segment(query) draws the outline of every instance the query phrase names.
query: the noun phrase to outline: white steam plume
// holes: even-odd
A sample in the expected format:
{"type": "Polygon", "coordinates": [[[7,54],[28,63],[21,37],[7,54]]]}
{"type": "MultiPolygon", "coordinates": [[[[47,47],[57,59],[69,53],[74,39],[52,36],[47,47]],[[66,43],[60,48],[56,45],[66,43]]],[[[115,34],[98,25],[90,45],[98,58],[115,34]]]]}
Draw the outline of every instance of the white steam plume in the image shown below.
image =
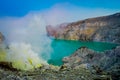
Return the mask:
{"type": "Polygon", "coordinates": [[[35,67],[40,66],[40,64],[47,64],[47,60],[50,58],[50,54],[52,50],[51,46],[50,45],[51,41],[46,35],[46,25],[44,20],[41,16],[41,14],[29,14],[21,18],[7,18],[1,21],[2,22],[4,22],[4,25],[3,23],[1,24],[2,28],[0,27],[4,35],[5,32],[5,38],[6,38],[9,45],[9,50],[8,48],[6,52],[6,50],[1,53],[3,56],[6,55],[1,61],[3,61],[12,62],[12,66],[15,68],[25,70],[31,69],[35,67]]]}

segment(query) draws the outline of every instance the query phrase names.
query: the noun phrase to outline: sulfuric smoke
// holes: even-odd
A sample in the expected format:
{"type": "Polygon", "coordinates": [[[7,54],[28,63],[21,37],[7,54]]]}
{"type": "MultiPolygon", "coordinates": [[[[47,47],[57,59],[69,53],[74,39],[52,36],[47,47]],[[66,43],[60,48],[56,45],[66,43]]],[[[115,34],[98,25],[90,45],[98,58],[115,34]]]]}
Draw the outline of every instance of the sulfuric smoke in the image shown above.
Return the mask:
{"type": "Polygon", "coordinates": [[[8,22],[7,21],[5,25],[4,23],[4,28],[2,28],[5,34],[6,40],[7,45],[8,43],[8,48],[10,49],[4,49],[1,53],[1,57],[0,61],[7,62],[12,62],[12,66],[15,68],[25,70],[31,69],[36,67],[40,67],[42,63],[43,64],[47,64],[47,60],[50,58],[50,54],[52,50],[51,45],[50,47],[51,41],[46,35],[46,25],[44,20],[41,16],[40,14],[28,14],[28,15],[22,18],[17,18],[9,21],[7,18],[8,22]]]}

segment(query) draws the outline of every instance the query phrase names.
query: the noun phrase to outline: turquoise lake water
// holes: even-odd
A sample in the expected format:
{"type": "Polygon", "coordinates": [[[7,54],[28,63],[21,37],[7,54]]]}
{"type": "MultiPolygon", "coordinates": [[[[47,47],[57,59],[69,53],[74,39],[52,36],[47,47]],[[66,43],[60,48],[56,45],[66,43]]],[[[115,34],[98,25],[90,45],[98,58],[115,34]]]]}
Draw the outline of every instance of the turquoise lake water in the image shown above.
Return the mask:
{"type": "Polygon", "coordinates": [[[85,46],[93,50],[97,51],[102,52],[106,50],[109,50],[116,47],[118,44],[109,43],[101,42],[91,42],[93,41],[89,42],[81,41],[77,41],[63,40],[53,40],[51,45],[53,49],[53,52],[51,54],[51,59],[49,60],[48,61],[49,64],[58,65],[58,66],[64,64],[62,62],[62,58],[68,56],[69,56],[74,53],[77,49],[83,46],[85,46]]]}

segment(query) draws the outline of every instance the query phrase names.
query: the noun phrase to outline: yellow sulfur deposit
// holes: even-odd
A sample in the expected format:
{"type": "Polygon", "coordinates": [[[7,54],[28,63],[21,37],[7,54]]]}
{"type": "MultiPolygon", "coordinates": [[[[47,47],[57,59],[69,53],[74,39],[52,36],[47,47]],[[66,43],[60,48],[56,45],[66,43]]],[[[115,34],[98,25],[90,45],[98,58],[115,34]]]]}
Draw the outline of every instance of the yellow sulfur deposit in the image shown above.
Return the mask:
{"type": "Polygon", "coordinates": [[[20,70],[28,70],[41,67],[43,65],[39,64],[33,65],[29,63],[24,63],[24,62],[20,60],[21,61],[16,61],[12,62],[13,69],[14,68],[16,68],[20,70]],[[39,66],[38,67],[38,65],[39,65],[39,66]]]}
{"type": "Polygon", "coordinates": [[[9,47],[9,49],[4,49],[6,50],[0,49],[0,62],[6,62],[10,63],[8,62],[12,63],[12,67],[17,69],[20,70],[28,70],[41,67],[42,65],[42,64],[46,63],[44,60],[40,59],[38,55],[33,51],[32,50],[30,45],[26,44],[11,44],[9,47]]]}
{"type": "Polygon", "coordinates": [[[0,61],[5,61],[6,59],[6,52],[2,49],[0,49],[0,61]]]}

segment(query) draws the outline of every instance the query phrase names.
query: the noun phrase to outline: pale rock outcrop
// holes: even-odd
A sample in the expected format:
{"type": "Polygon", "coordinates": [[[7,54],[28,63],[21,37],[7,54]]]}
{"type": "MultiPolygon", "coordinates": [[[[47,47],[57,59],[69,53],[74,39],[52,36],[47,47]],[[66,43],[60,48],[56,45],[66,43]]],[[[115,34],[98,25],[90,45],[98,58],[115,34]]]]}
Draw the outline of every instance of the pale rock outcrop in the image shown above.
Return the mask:
{"type": "Polygon", "coordinates": [[[95,18],[91,18],[75,22],[65,24],[61,24],[56,27],[54,27],[50,25],[46,27],[46,29],[49,37],[50,36],[51,36],[57,39],[73,40],[84,40],[84,41],[86,40],[101,41],[111,42],[120,43],[120,13],[117,13],[112,15],[106,16],[104,16],[95,18]]]}

